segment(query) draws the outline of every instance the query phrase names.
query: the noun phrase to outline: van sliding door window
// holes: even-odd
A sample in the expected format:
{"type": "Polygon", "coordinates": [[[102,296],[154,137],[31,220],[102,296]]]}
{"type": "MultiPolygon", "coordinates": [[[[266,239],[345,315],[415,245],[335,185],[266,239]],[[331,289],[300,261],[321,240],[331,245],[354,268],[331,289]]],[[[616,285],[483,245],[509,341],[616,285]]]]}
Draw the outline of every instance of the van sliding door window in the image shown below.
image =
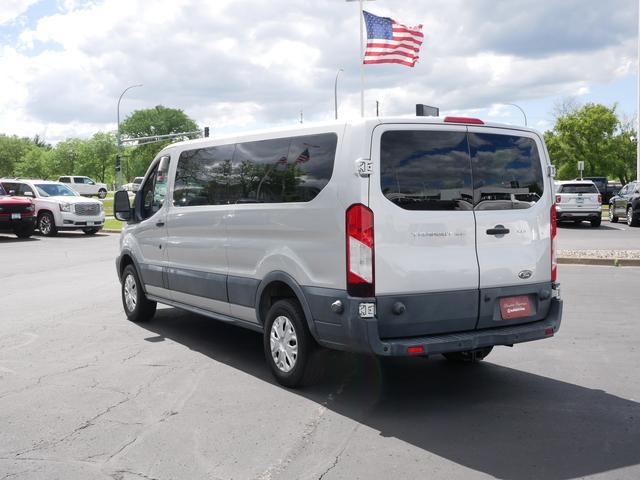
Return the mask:
{"type": "Polygon", "coordinates": [[[472,188],[471,171],[466,132],[406,130],[408,131],[388,131],[383,133],[381,139],[381,189],[386,198],[405,210],[427,210],[456,211],[472,209],[472,188]]]}
{"type": "Polygon", "coordinates": [[[233,187],[230,178],[232,174],[232,168],[231,163],[235,147],[234,145],[225,145],[191,150],[182,152],[179,158],[174,185],[173,201],[176,206],[220,205],[231,203],[234,196],[233,187]]]}
{"type": "Polygon", "coordinates": [[[477,133],[469,133],[469,142],[471,154],[474,191],[474,204],[476,210],[490,210],[523,209],[530,208],[542,197],[544,186],[539,154],[537,147],[533,139],[519,136],[477,133]]]}

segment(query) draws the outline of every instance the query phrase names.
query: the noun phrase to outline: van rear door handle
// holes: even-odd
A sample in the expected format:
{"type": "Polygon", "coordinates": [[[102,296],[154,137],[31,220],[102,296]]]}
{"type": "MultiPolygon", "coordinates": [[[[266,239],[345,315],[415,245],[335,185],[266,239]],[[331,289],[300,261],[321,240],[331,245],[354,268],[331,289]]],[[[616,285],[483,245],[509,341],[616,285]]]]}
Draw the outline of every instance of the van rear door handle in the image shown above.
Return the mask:
{"type": "Polygon", "coordinates": [[[163,227],[165,224],[166,223],[162,221],[158,221],[156,224],[157,227],[163,227]]]}
{"type": "Polygon", "coordinates": [[[497,235],[495,236],[501,235],[505,235],[510,233],[510,230],[502,225],[497,225],[493,228],[487,229],[486,232],[489,235],[497,235]]]}

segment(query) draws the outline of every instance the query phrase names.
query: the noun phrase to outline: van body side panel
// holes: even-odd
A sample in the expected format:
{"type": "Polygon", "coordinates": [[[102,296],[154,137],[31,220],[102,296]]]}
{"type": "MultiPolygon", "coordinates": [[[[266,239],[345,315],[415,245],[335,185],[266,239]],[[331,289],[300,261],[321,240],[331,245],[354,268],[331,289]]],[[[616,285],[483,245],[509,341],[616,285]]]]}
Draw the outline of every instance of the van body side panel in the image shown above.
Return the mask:
{"type": "Polygon", "coordinates": [[[230,315],[228,300],[226,277],[228,271],[226,253],[226,240],[225,217],[228,213],[228,206],[218,206],[180,207],[172,205],[167,216],[167,256],[171,266],[167,273],[170,290],[206,299],[215,300],[220,303],[205,302],[196,306],[203,309],[216,308],[215,312],[230,315]]]}

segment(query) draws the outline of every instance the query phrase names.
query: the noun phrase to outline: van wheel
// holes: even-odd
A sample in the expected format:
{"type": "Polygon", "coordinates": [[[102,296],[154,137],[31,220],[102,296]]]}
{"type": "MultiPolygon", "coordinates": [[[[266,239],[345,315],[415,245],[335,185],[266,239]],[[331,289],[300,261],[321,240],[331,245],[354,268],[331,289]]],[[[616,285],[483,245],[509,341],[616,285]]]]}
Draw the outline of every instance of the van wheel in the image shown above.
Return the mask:
{"type": "Polygon", "coordinates": [[[57,234],[57,229],[55,225],[55,221],[53,215],[48,212],[43,212],[38,219],[38,228],[41,234],[45,236],[53,236],[57,234]]]}
{"type": "Polygon", "coordinates": [[[122,303],[128,319],[134,322],[142,322],[150,320],[155,314],[157,303],[153,301],[148,300],[143,290],[136,271],[133,265],[127,265],[123,272],[121,283],[122,303]]]}
{"type": "Polygon", "coordinates": [[[267,314],[264,332],[264,351],[267,362],[278,383],[284,386],[292,388],[315,382],[319,372],[319,362],[317,357],[320,349],[311,335],[308,329],[305,316],[298,302],[292,299],[283,299],[274,303],[267,314]]]}
{"type": "Polygon", "coordinates": [[[595,228],[600,227],[601,223],[601,219],[595,219],[590,221],[591,226],[595,228]]]}
{"type": "Polygon", "coordinates": [[[453,362],[462,363],[476,363],[484,359],[492,351],[493,347],[486,347],[480,349],[465,351],[445,353],[443,355],[446,359],[453,362]]]}
{"type": "Polygon", "coordinates": [[[613,204],[610,204],[609,207],[609,221],[612,223],[617,223],[619,218],[614,214],[614,208],[613,204]]]}

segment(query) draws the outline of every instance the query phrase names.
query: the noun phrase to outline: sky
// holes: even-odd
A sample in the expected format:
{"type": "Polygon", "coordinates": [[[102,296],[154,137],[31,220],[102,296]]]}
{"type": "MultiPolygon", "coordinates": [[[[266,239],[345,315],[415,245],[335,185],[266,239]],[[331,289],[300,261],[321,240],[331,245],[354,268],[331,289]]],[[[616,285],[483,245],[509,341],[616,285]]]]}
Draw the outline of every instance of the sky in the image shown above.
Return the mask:
{"type": "MultiPolygon", "coordinates": [[[[125,93],[120,106],[121,120],[135,110],[161,105],[181,109],[202,127],[209,126],[213,136],[299,123],[302,110],[305,123],[334,118],[334,82],[339,68],[338,95],[340,119],[358,117],[360,104],[359,20],[358,3],[341,0],[27,0],[0,0],[0,134],[32,137],[37,134],[52,144],[69,137],[87,138],[99,131],[115,131],[117,98],[129,85],[144,84],[125,93]]],[[[365,10],[410,25],[422,24],[425,39],[416,68],[393,65],[365,65],[365,114],[375,115],[377,99],[381,115],[414,115],[416,103],[438,106],[442,114],[468,115],[496,122],[523,125],[524,117],[514,104],[525,110],[529,125],[543,132],[553,127],[556,106],[570,98],[579,104],[594,102],[615,105],[621,117],[632,118],[636,116],[638,0],[402,0],[365,1],[365,10]]]]}

